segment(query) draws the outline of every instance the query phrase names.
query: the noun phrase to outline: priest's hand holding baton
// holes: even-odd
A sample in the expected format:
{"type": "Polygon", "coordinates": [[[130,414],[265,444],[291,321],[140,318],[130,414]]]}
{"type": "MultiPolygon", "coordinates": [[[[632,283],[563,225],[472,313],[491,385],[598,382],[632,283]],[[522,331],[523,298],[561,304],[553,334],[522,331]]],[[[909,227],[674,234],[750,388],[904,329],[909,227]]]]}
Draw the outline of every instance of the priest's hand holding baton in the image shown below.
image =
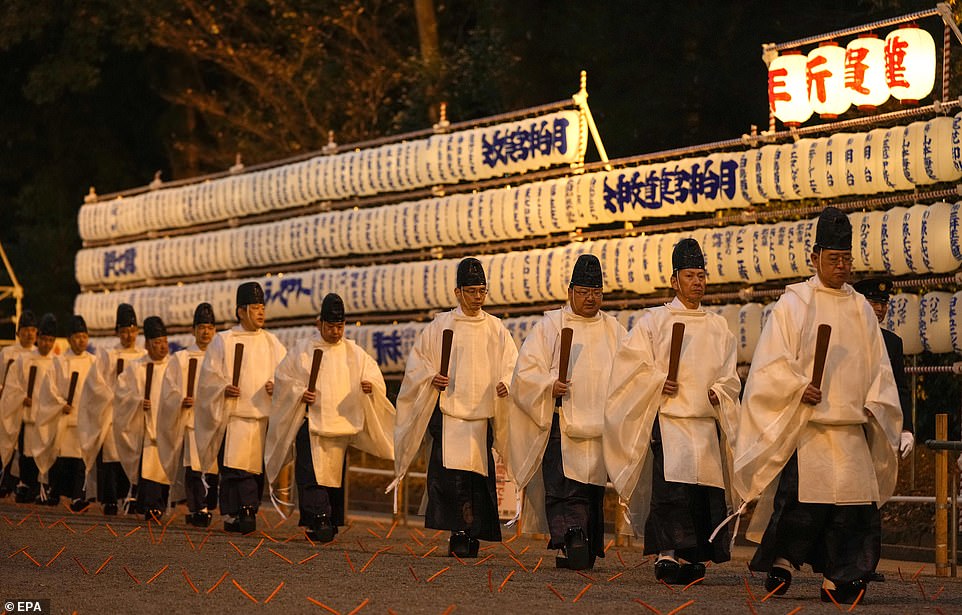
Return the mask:
{"type": "Polygon", "coordinates": [[[453,342],[453,329],[445,329],[442,333],[442,344],[439,373],[435,375],[432,381],[432,385],[439,391],[444,391],[449,384],[448,372],[450,359],[451,350],[453,342]]]}
{"type": "Polygon", "coordinates": [[[820,403],[822,399],[822,393],[820,389],[822,381],[829,342],[832,330],[831,326],[824,324],[818,325],[815,353],[813,365],[813,374],[811,382],[806,387],[800,400],[804,403],[814,405],[820,403]]]}
{"type": "Polygon", "coordinates": [[[672,329],[672,333],[670,343],[669,362],[667,378],[663,386],[662,393],[668,396],[673,396],[677,394],[679,389],[677,378],[682,343],[684,338],[685,324],[681,322],[674,322],[672,329]]]}

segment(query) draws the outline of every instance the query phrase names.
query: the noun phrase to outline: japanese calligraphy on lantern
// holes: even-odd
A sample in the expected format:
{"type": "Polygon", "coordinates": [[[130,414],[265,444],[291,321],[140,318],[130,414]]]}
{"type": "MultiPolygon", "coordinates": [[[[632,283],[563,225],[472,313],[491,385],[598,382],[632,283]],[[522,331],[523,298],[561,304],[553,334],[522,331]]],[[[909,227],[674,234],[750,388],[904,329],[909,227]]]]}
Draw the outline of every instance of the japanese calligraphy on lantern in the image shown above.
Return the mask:
{"type": "Polygon", "coordinates": [[[884,40],[870,35],[853,40],[843,47],[833,42],[823,44],[803,56],[798,50],[787,51],[770,62],[768,73],[768,97],[771,114],[784,123],[792,125],[806,121],[814,113],[832,119],[855,105],[861,109],[878,107],[892,96],[906,103],[915,102],[929,95],[934,84],[936,62],[934,41],[928,32],[915,26],[906,26],[888,33],[884,40]]]}
{"type": "Polygon", "coordinates": [[[726,160],[696,159],[696,161],[680,161],[659,167],[645,167],[621,170],[608,175],[604,182],[604,208],[612,213],[618,214],[637,210],[658,210],[672,206],[690,206],[702,200],[713,200],[717,198],[734,199],[738,186],[737,176],[738,161],[730,159],[726,160]]]}

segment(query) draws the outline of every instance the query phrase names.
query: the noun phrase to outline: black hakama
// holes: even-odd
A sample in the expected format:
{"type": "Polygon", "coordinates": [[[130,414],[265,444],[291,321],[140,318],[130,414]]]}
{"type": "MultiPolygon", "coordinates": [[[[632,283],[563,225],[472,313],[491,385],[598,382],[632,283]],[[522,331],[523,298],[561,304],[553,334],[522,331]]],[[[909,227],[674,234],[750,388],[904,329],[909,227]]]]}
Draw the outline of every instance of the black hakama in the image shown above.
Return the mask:
{"type": "Polygon", "coordinates": [[[326,515],[335,527],[344,526],[345,519],[344,488],[343,488],[346,463],[342,467],[342,487],[331,487],[319,485],[316,480],[313,463],[313,453],[310,442],[310,434],[307,420],[304,420],[298,431],[295,441],[295,482],[297,486],[300,517],[299,525],[308,526],[315,515],[326,515]]]}

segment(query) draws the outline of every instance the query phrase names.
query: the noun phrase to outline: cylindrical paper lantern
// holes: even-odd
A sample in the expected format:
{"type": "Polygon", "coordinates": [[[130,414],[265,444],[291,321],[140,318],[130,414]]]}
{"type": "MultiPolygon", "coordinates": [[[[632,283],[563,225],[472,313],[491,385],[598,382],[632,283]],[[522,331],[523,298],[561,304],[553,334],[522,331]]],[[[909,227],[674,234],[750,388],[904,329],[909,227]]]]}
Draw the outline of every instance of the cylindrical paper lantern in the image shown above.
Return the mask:
{"type": "Polygon", "coordinates": [[[951,321],[950,312],[950,305],[953,295],[947,292],[928,292],[922,298],[920,304],[920,336],[925,349],[934,353],[945,353],[953,350],[950,326],[951,321]]]}

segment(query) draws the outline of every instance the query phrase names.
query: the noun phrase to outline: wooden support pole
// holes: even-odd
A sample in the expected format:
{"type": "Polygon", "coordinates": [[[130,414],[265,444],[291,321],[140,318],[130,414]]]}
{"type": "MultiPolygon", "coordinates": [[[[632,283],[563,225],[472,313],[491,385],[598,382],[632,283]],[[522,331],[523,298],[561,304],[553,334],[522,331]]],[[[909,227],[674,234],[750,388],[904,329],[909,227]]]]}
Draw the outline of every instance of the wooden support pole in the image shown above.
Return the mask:
{"type": "MultiPolygon", "coordinates": [[[[936,453],[935,473],[936,504],[935,525],[935,560],[936,576],[944,577],[949,575],[948,552],[948,513],[949,509],[948,492],[948,451],[939,449],[936,453]]],[[[936,415],[936,428],[935,432],[937,440],[947,440],[948,431],[947,424],[947,414],[941,413],[936,415]]]]}

